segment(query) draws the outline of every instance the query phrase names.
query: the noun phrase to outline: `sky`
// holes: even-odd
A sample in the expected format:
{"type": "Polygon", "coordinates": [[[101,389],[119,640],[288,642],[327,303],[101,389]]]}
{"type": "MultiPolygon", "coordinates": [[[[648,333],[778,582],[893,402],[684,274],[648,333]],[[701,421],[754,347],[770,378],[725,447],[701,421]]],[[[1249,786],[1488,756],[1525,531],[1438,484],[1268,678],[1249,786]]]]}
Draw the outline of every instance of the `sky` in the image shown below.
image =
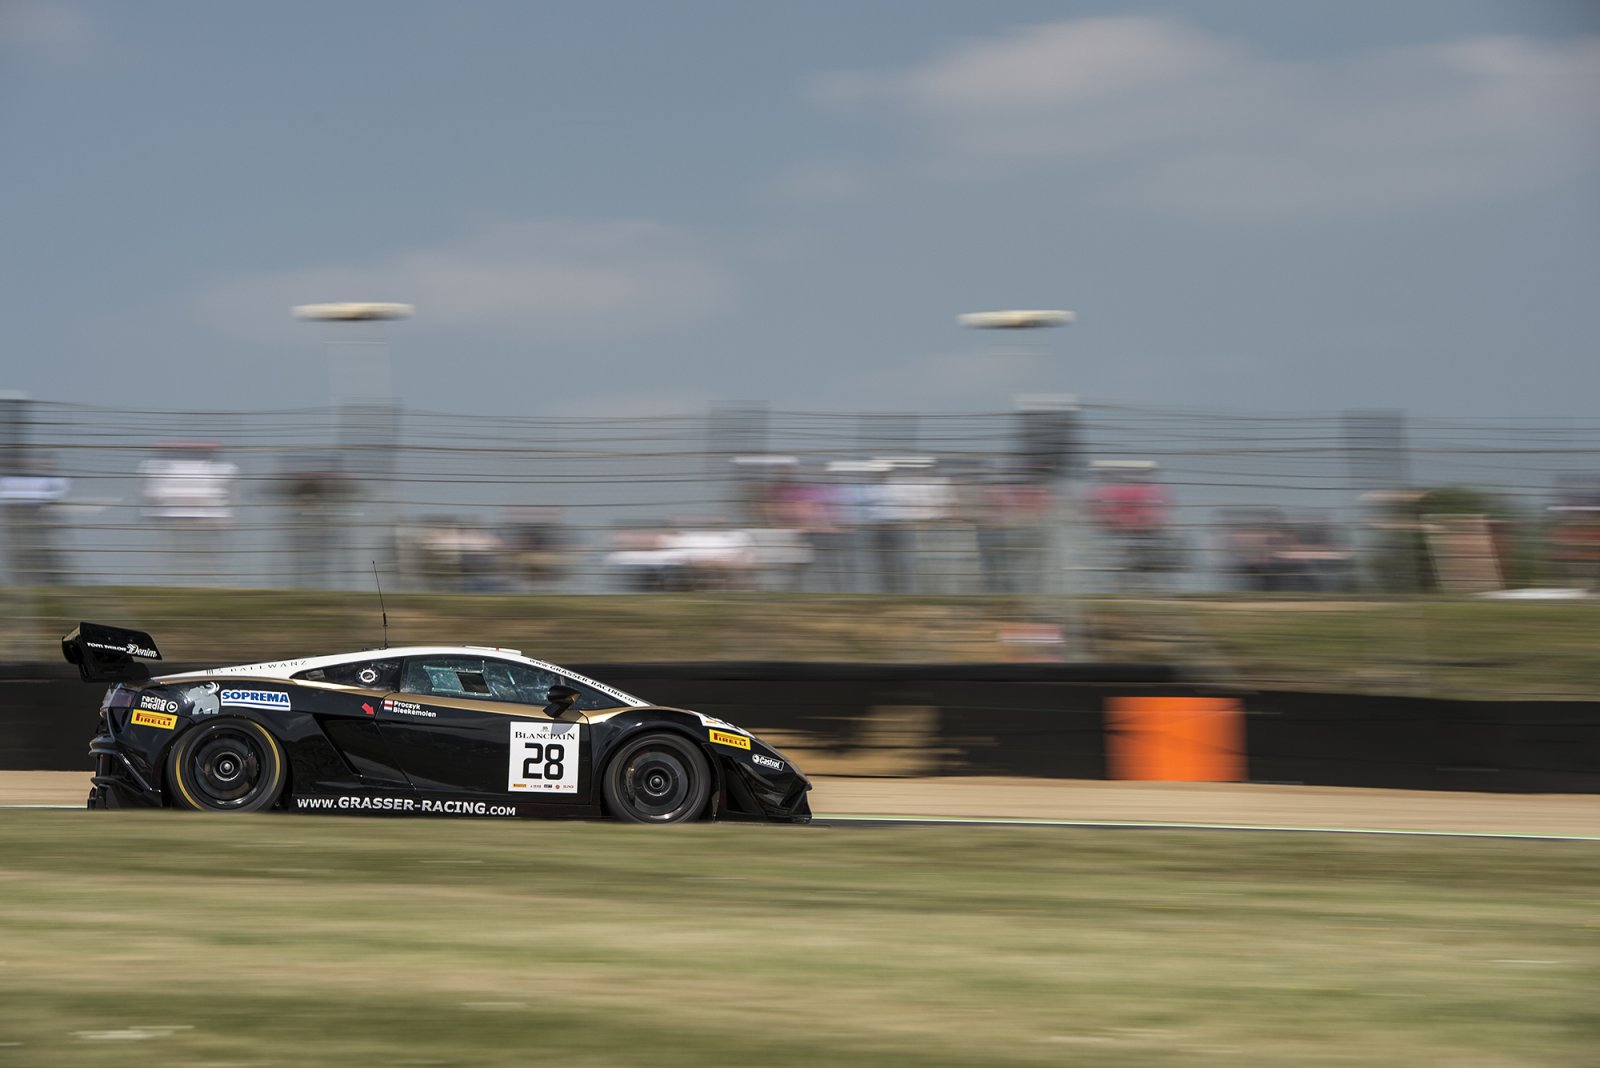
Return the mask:
{"type": "Polygon", "coordinates": [[[293,305],[333,301],[410,302],[415,317],[385,327],[395,398],[414,409],[517,416],[678,414],[751,403],[782,411],[1002,412],[1019,392],[1071,393],[1090,403],[1282,412],[1398,407],[1420,415],[1591,416],[1600,387],[1594,324],[1600,301],[1600,4],[1581,0],[1087,2],[1006,0],[684,0],[128,2],[0,0],[0,324],[0,387],[44,400],[168,410],[259,411],[330,404],[330,361],[350,332],[295,320],[293,305]],[[1077,322],[1059,330],[999,333],[961,328],[960,313],[1005,308],[1071,309],[1077,322]]]}

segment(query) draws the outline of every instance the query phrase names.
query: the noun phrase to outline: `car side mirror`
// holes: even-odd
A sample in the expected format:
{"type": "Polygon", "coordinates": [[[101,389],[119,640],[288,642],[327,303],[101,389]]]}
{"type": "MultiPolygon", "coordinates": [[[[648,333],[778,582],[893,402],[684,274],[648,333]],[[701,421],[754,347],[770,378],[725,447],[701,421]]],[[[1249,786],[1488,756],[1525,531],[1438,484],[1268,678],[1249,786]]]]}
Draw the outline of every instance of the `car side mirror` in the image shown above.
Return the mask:
{"type": "Polygon", "coordinates": [[[558,684],[550,687],[547,692],[548,705],[546,710],[554,715],[559,715],[569,710],[581,694],[577,689],[563,684],[558,684]]]}

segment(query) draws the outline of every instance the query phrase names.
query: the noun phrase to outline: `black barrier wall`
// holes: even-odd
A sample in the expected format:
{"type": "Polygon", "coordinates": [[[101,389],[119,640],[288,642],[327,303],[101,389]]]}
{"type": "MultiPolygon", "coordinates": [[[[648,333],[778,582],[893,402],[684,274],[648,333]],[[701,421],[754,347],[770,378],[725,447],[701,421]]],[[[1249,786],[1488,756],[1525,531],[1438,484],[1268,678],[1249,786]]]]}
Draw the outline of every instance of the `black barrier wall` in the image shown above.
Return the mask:
{"type": "Polygon", "coordinates": [[[1482,702],[1290,692],[1262,692],[1245,697],[1248,767],[1251,780],[1343,786],[1470,791],[1600,793],[1600,702],[1482,702]]]}
{"type": "Polygon", "coordinates": [[[802,768],[835,766],[819,773],[1003,776],[1080,779],[1105,779],[1104,707],[1107,697],[1157,693],[1184,696],[1198,691],[1164,666],[1011,664],[985,665],[740,664],[709,663],[688,665],[612,665],[578,669],[659,703],[688,707],[735,722],[763,736],[777,735],[802,768]]]}
{"type": "MultiPolygon", "coordinates": [[[[1107,777],[1106,701],[1112,697],[1213,695],[1236,696],[1243,704],[1247,776],[1252,781],[1334,786],[1521,792],[1600,792],[1600,702],[1472,702],[1279,691],[1232,695],[1186,682],[1174,670],[1147,666],[1012,664],[984,665],[896,665],[757,663],[590,665],[575,668],[662,704],[688,707],[738,723],[772,740],[812,774],[1012,776],[1099,780],[1107,777]]],[[[90,770],[86,750],[104,685],[82,683],[66,664],[0,666],[0,770],[90,770]]]]}
{"type": "Polygon", "coordinates": [[[83,683],[72,669],[61,670],[54,666],[11,665],[0,667],[0,770],[93,770],[86,748],[96,728],[99,702],[106,687],[83,683]]]}

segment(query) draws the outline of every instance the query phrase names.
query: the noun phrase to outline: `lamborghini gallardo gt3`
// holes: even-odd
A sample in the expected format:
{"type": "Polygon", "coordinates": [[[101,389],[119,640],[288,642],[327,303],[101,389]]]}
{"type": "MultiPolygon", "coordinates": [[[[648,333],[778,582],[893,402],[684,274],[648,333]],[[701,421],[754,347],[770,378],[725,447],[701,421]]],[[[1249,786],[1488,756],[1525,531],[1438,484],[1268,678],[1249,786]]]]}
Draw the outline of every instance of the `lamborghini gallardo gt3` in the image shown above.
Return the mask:
{"type": "Polygon", "coordinates": [[[87,681],[109,681],[90,751],[95,764],[89,808],[165,807],[218,812],[287,811],[338,814],[608,818],[648,825],[718,819],[807,822],[809,781],[785,755],[738,726],[693,711],[663,706],[510,649],[447,645],[375,649],[150,677],[143,660],[161,659],[153,639],[141,631],[84,622],[63,640],[63,652],[87,681]]]}

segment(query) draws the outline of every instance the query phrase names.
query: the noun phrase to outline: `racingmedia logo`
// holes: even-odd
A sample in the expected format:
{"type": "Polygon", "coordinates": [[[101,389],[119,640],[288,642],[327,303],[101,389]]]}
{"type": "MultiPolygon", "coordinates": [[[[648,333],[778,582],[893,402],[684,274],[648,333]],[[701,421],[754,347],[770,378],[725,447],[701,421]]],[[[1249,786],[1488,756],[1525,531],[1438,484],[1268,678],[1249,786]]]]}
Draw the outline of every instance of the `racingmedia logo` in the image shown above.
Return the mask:
{"type": "Polygon", "coordinates": [[[473,801],[437,800],[382,796],[339,796],[335,797],[303,797],[295,799],[295,808],[306,811],[361,811],[480,816],[513,816],[517,814],[514,807],[473,801]]]}

